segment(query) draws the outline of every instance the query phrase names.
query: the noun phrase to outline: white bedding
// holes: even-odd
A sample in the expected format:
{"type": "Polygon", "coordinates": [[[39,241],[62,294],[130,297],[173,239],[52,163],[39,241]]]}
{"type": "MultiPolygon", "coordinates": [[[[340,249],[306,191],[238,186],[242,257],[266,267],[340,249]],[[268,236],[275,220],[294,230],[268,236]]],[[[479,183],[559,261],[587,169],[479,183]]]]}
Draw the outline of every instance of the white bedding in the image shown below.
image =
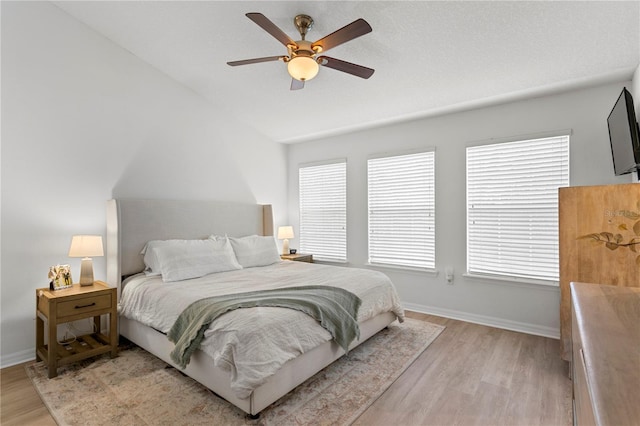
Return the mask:
{"type": "MultiPolygon", "coordinates": [[[[342,287],[359,296],[363,302],[358,313],[358,321],[363,322],[381,313],[391,311],[403,322],[404,313],[393,285],[387,276],[379,272],[369,270],[338,267],[300,262],[282,261],[269,266],[249,268],[212,274],[200,278],[175,282],[163,282],[161,277],[150,277],[140,274],[129,279],[123,289],[118,308],[119,314],[161,331],[167,333],[181,312],[199,298],[259,290],[304,285],[328,285],[342,287]]],[[[206,332],[201,349],[213,359],[215,365],[231,373],[231,387],[240,399],[247,398],[254,389],[262,384],[286,362],[331,339],[331,335],[312,318],[301,312],[292,309],[268,307],[233,310],[214,321],[206,332]]]]}

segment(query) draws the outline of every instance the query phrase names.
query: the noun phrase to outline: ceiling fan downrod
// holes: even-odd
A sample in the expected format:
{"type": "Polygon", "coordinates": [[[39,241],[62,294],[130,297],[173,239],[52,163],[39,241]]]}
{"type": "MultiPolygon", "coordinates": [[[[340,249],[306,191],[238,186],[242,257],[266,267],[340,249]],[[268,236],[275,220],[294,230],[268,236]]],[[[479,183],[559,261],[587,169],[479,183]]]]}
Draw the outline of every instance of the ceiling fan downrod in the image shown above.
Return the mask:
{"type": "Polygon", "coordinates": [[[314,21],[310,16],[303,14],[299,14],[294,19],[294,25],[298,30],[301,36],[302,40],[305,40],[306,35],[308,31],[312,28],[314,21]]]}

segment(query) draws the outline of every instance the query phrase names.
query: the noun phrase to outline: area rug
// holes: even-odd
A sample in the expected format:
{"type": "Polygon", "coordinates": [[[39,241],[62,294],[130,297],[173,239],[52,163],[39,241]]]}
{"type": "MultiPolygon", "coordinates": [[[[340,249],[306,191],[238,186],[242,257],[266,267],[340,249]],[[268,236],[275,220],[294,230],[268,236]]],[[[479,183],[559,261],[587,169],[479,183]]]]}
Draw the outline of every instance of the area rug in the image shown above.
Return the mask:
{"type": "Polygon", "coordinates": [[[246,414],[196,382],[154,356],[132,344],[122,347],[117,358],[111,359],[106,355],[59,368],[57,378],[48,379],[46,366],[41,362],[26,365],[26,370],[41,398],[59,425],[289,425],[311,424],[347,425],[352,423],[376,400],[443,331],[443,326],[408,318],[402,325],[395,322],[332,364],[262,411],[258,419],[250,419],[246,414]]]}

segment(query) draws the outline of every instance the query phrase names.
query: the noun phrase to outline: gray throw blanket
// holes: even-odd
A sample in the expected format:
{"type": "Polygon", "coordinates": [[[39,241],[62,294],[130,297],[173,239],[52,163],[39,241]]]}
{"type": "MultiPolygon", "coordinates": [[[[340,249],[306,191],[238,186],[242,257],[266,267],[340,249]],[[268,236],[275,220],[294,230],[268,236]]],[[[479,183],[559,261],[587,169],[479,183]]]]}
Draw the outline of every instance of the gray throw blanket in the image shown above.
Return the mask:
{"type": "Polygon", "coordinates": [[[170,355],[173,361],[182,368],[186,368],[194,351],[198,349],[208,327],[215,319],[229,311],[241,308],[262,307],[282,307],[301,311],[319,321],[321,326],[330,332],[335,341],[347,352],[350,344],[354,339],[361,337],[357,319],[358,310],[362,302],[358,296],[342,288],[327,286],[312,285],[268,290],[205,298],[193,303],[180,314],[168,334],[168,339],[176,344],[170,355]]]}

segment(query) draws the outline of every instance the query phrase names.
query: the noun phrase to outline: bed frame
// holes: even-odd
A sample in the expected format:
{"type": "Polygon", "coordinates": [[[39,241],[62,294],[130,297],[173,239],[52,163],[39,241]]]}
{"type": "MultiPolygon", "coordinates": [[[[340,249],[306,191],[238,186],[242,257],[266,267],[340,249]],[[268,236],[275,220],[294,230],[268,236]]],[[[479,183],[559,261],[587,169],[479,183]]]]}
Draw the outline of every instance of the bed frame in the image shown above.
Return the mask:
{"type": "MultiPolygon", "coordinates": [[[[143,259],[140,253],[146,242],[151,240],[181,238],[186,239],[205,238],[212,234],[233,236],[258,235],[273,235],[273,219],[271,205],[248,204],[198,200],[117,199],[107,201],[107,281],[112,286],[117,287],[119,299],[123,277],[140,272],[144,269],[143,259]]],[[[238,399],[230,387],[230,373],[215,367],[211,358],[202,351],[196,351],[186,369],[180,370],[253,417],[261,411],[344,354],[344,350],[332,340],[284,364],[282,368],[265,383],[253,391],[248,399],[238,399]]],[[[174,346],[165,335],[136,321],[119,317],[119,333],[131,341],[174,367],[179,368],[171,359],[169,355],[174,346]]],[[[355,347],[397,319],[393,313],[384,313],[360,324],[360,340],[351,344],[350,348],[355,347]]]]}

